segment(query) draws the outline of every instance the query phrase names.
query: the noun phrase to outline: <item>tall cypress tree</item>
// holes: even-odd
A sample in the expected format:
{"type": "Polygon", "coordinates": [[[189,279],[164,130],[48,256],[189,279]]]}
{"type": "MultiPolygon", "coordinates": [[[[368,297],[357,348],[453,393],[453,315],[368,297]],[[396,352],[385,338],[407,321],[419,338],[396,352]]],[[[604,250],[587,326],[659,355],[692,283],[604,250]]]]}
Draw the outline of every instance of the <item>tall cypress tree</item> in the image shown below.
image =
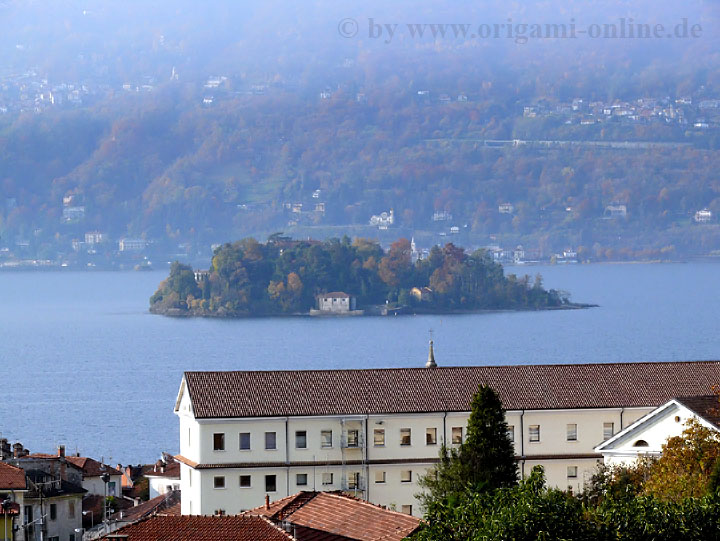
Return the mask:
{"type": "Polygon", "coordinates": [[[426,508],[435,502],[455,498],[465,492],[488,492],[499,488],[517,485],[518,469],[514,457],[514,447],[507,434],[508,429],[500,399],[490,386],[481,385],[472,402],[465,441],[459,447],[449,449],[444,442],[440,452],[440,460],[435,469],[420,479],[420,484],[426,491],[419,496],[426,508]]]}

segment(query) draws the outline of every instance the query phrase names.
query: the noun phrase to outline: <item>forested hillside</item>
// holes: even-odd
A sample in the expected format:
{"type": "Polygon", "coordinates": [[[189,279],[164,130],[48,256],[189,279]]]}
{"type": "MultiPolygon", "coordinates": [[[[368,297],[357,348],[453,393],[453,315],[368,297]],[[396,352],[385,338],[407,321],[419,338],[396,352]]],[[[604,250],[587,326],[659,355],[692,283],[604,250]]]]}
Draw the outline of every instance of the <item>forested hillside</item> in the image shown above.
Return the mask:
{"type": "MultiPolygon", "coordinates": [[[[457,226],[466,245],[522,244],[545,255],[571,247],[592,259],[679,256],[720,250],[720,182],[720,101],[717,38],[707,26],[702,39],[680,41],[553,40],[522,45],[510,40],[475,41],[423,39],[385,43],[364,36],[370,15],[401,23],[424,14],[395,7],[368,12],[318,0],[308,14],[227,5],[210,15],[189,6],[166,13],[147,7],[147,20],[135,27],[118,22],[133,38],[125,42],[111,23],[113,10],[84,11],[75,19],[66,14],[66,29],[103,28],[114,38],[102,43],[67,40],[70,51],[24,47],[35,23],[15,24],[7,40],[13,74],[3,76],[7,114],[0,115],[0,248],[23,240],[38,256],[52,250],[69,251],[71,240],[97,229],[115,240],[123,236],[141,237],[159,246],[188,246],[199,255],[209,253],[210,245],[246,235],[263,236],[276,230],[322,237],[343,234],[333,227],[367,227],[371,216],[394,210],[393,237],[419,235],[428,246],[457,226]],[[337,21],[344,13],[360,21],[361,36],[353,40],[338,38],[337,21]],[[24,110],[33,86],[59,88],[71,98],[49,104],[45,90],[24,110]],[[191,18],[211,17],[217,35],[194,35],[191,18]],[[715,217],[699,227],[692,217],[705,208],[715,217]],[[608,206],[625,207],[622,219],[608,219],[608,206]],[[251,29],[260,22],[275,27],[267,36],[251,29]],[[67,206],[84,208],[80,218],[63,215],[67,206]],[[612,149],[595,143],[643,143],[612,149]],[[502,203],[512,204],[512,212],[498,212],[502,203]],[[22,64],[36,66],[21,76],[22,64]]],[[[680,15],[711,23],[718,14],[705,4],[693,4],[684,12],[642,3],[606,2],[596,6],[569,6],[554,14],[560,22],[583,13],[585,22],[602,21],[644,10],[673,23],[680,15]]],[[[449,7],[447,21],[463,15],[471,23],[507,13],[519,20],[549,20],[541,5],[508,7],[498,1],[483,12],[469,5],[449,7]]],[[[53,16],[38,3],[30,2],[39,20],[53,16]]]]}

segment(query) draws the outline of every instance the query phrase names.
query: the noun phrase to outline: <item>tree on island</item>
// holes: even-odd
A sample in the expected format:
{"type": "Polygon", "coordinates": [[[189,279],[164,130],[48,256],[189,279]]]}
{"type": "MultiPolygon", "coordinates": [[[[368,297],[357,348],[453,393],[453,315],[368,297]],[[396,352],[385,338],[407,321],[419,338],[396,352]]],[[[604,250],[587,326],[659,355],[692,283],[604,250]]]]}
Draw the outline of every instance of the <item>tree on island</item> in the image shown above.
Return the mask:
{"type": "Polygon", "coordinates": [[[456,448],[449,448],[444,441],[440,451],[440,461],[434,469],[420,479],[419,484],[426,490],[418,496],[427,510],[439,505],[444,506],[458,500],[465,494],[490,492],[497,489],[511,487],[517,484],[518,470],[514,455],[514,447],[508,435],[508,427],[500,399],[493,389],[486,385],[481,385],[472,402],[465,441],[456,448]]]}
{"type": "Polygon", "coordinates": [[[250,238],[223,245],[214,252],[208,275],[200,286],[195,283],[193,270],[186,265],[174,264],[167,280],[163,281],[150,302],[152,312],[197,315],[227,316],[305,313],[313,307],[317,295],[331,291],[341,291],[356,297],[359,306],[385,305],[389,303],[418,312],[471,311],[481,309],[538,309],[565,306],[569,302],[555,290],[545,290],[538,279],[532,287],[528,278],[518,279],[512,275],[504,277],[503,268],[484,250],[469,252],[450,243],[432,249],[427,259],[412,262],[409,240],[403,239],[394,242],[386,252],[377,242],[365,239],[330,239],[326,241],[294,241],[275,234],[264,244],[250,238]],[[414,288],[431,290],[431,295],[419,300],[411,294],[414,288]]]}

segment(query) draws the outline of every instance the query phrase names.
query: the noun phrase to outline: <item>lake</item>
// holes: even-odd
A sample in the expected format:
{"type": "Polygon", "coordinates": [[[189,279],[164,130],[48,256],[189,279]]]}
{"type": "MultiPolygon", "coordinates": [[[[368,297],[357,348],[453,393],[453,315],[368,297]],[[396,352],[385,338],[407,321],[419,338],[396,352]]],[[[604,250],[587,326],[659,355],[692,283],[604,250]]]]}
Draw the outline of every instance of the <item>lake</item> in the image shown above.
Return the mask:
{"type": "Polygon", "coordinates": [[[543,274],[546,286],[569,290],[574,301],[600,304],[598,308],[566,311],[508,312],[442,316],[412,316],[334,319],[323,318],[225,319],[173,319],[148,314],[148,299],[166,272],[0,272],[0,434],[4,437],[21,442],[33,452],[49,452],[62,442],[70,451],[125,464],[156,460],[161,451],[178,451],[178,422],[172,411],[183,370],[244,370],[393,367],[423,366],[427,357],[428,331],[434,330],[436,360],[440,366],[718,359],[720,350],[720,289],[717,283],[720,266],[712,263],[650,264],[510,267],[507,272],[543,274]]]}

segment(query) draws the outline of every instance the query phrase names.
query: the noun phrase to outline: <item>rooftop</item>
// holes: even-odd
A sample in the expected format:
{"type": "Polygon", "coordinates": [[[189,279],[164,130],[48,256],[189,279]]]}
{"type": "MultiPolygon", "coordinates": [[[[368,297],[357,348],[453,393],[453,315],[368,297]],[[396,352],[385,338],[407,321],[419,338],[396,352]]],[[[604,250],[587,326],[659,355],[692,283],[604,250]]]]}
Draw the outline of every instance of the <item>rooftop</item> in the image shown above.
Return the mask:
{"type": "Polygon", "coordinates": [[[0,490],[26,490],[26,478],[24,470],[14,466],[0,462],[0,490]]]}
{"type": "Polygon", "coordinates": [[[137,521],[146,517],[158,514],[167,515],[175,515],[174,507],[181,502],[181,498],[180,491],[172,491],[158,496],[138,505],[113,514],[111,518],[114,520],[119,520],[127,522],[137,521]]]}
{"type": "Polygon", "coordinates": [[[720,361],[696,361],[691,362],[531,365],[470,367],[411,368],[357,370],[186,372],[184,378],[196,418],[272,417],[277,416],[377,414],[468,411],[472,398],[481,383],[489,385],[499,394],[505,410],[623,407],[655,407],[675,397],[706,395],[711,392],[710,383],[720,381],[720,361]]]}
{"type": "Polygon", "coordinates": [[[110,466],[97,461],[94,459],[88,457],[66,456],[66,461],[81,469],[84,477],[98,477],[106,473],[110,475],[122,475],[122,472],[110,466]]]}
{"type": "Polygon", "coordinates": [[[370,503],[336,492],[302,492],[271,503],[268,510],[264,505],[249,512],[263,515],[277,522],[287,521],[296,527],[298,538],[328,541],[352,540],[357,541],[399,541],[411,535],[420,525],[420,520],[413,516],[385,509],[370,503]]]}
{"type": "Polygon", "coordinates": [[[122,528],[101,538],[132,541],[287,541],[296,539],[265,518],[257,516],[224,516],[220,517],[202,516],[153,516],[122,528]]]}

